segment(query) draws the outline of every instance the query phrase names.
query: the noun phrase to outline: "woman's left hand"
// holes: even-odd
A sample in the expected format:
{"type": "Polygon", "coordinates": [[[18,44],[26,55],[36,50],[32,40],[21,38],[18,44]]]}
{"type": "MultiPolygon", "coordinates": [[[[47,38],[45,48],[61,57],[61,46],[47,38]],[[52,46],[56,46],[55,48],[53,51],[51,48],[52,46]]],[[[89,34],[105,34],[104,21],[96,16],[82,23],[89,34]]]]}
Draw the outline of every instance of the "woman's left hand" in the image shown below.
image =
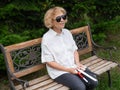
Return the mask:
{"type": "Polygon", "coordinates": [[[86,68],[87,67],[80,63],[75,64],[77,65],[77,68],[83,70],[84,72],[86,68]]]}

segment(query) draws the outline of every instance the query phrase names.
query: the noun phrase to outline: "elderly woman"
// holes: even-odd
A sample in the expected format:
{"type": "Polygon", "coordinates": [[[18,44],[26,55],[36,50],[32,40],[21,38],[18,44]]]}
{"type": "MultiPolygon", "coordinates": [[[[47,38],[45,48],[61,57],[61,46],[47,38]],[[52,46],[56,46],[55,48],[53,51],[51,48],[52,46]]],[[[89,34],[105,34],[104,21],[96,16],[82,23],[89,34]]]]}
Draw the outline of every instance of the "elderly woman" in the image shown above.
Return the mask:
{"type": "Polygon", "coordinates": [[[86,82],[81,78],[78,76],[77,68],[78,69],[82,70],[86,72],[94,77],[96,76],[88,69],[83,65],[80,63],[79,56],[77,50],[78,49],[76,45],[74,40],[73,39],[72,35],[69,30],[68,30],[64,28],[67,21],[67,16],[66,11],[64,8],[60,7],[52,7],[54,8],[50,8],[46,13],[44,17],[44,22],[45,26],[49,29],[44,35],[42,41],[42,46],[41,44],[42,50],[42,55],[41,60],[42,58],[42,63],[45,63],[46,65],[49,76],[55,81],[64,85],[68,87],[73,90],[92,90],[97,86],[98,82],[99,81],[94,81],[86,77],[86,79],[89,81],[87,82],[86,82]]]}

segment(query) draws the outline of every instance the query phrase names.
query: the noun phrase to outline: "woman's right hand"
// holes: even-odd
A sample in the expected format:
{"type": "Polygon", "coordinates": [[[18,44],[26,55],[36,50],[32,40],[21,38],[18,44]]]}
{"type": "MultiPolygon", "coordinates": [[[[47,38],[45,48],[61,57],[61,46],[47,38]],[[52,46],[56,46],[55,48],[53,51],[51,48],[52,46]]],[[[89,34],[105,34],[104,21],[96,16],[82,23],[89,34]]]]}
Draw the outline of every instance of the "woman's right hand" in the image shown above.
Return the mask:
{"type": "Polygon", "coordinates": [[[68,68],[68,72],[73,74],[77,74],[76,68],[68,68]]]}

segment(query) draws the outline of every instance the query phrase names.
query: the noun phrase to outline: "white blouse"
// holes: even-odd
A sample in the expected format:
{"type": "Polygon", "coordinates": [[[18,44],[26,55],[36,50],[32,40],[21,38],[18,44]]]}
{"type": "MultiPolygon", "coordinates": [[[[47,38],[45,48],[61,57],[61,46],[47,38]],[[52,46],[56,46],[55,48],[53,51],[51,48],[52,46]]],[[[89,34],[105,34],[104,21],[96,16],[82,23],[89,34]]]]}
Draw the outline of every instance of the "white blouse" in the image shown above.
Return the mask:
{"type": "MultiPolygon", "coordinates": [[[[42,48],[42,55],[41,57],[42,63],[54,61],[65,67],[76,67],[74,59],[74,53],[76,49],[77,51],[77,47],[74,40],[73,39],[72,35],[70,31],[66,29],[62,29],[62,33],[61,34],[57,34],[54,30],[50,29],[49,30],[49,31],[45,33],[42,39],[41,50],[42,48]]],[[[46,65],[49,76],[53,79],[54,79],[61,75],[65,73],[69,73],[67,72],[58,70],[47,65],[46,65]]]]}

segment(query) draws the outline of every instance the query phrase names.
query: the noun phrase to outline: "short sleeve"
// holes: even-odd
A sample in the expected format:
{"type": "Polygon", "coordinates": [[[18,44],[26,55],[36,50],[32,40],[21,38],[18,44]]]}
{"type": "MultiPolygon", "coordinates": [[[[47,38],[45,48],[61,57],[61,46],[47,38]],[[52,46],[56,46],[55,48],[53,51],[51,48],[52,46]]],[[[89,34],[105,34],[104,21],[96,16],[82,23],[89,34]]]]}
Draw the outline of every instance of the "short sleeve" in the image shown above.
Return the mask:
{"type": "Polygon", "coordinates": [[[74,50],[77,50],[78,48],[73,38],[73,46],[74,50]]]}
{"type": "Polygon", "coordinates": [[[53,61],[54,61],[53,55],[52,54],[46,45],[42,44],[41,43],[42,54],[41,52],[41,57],[42,63],[53,61]]]}

